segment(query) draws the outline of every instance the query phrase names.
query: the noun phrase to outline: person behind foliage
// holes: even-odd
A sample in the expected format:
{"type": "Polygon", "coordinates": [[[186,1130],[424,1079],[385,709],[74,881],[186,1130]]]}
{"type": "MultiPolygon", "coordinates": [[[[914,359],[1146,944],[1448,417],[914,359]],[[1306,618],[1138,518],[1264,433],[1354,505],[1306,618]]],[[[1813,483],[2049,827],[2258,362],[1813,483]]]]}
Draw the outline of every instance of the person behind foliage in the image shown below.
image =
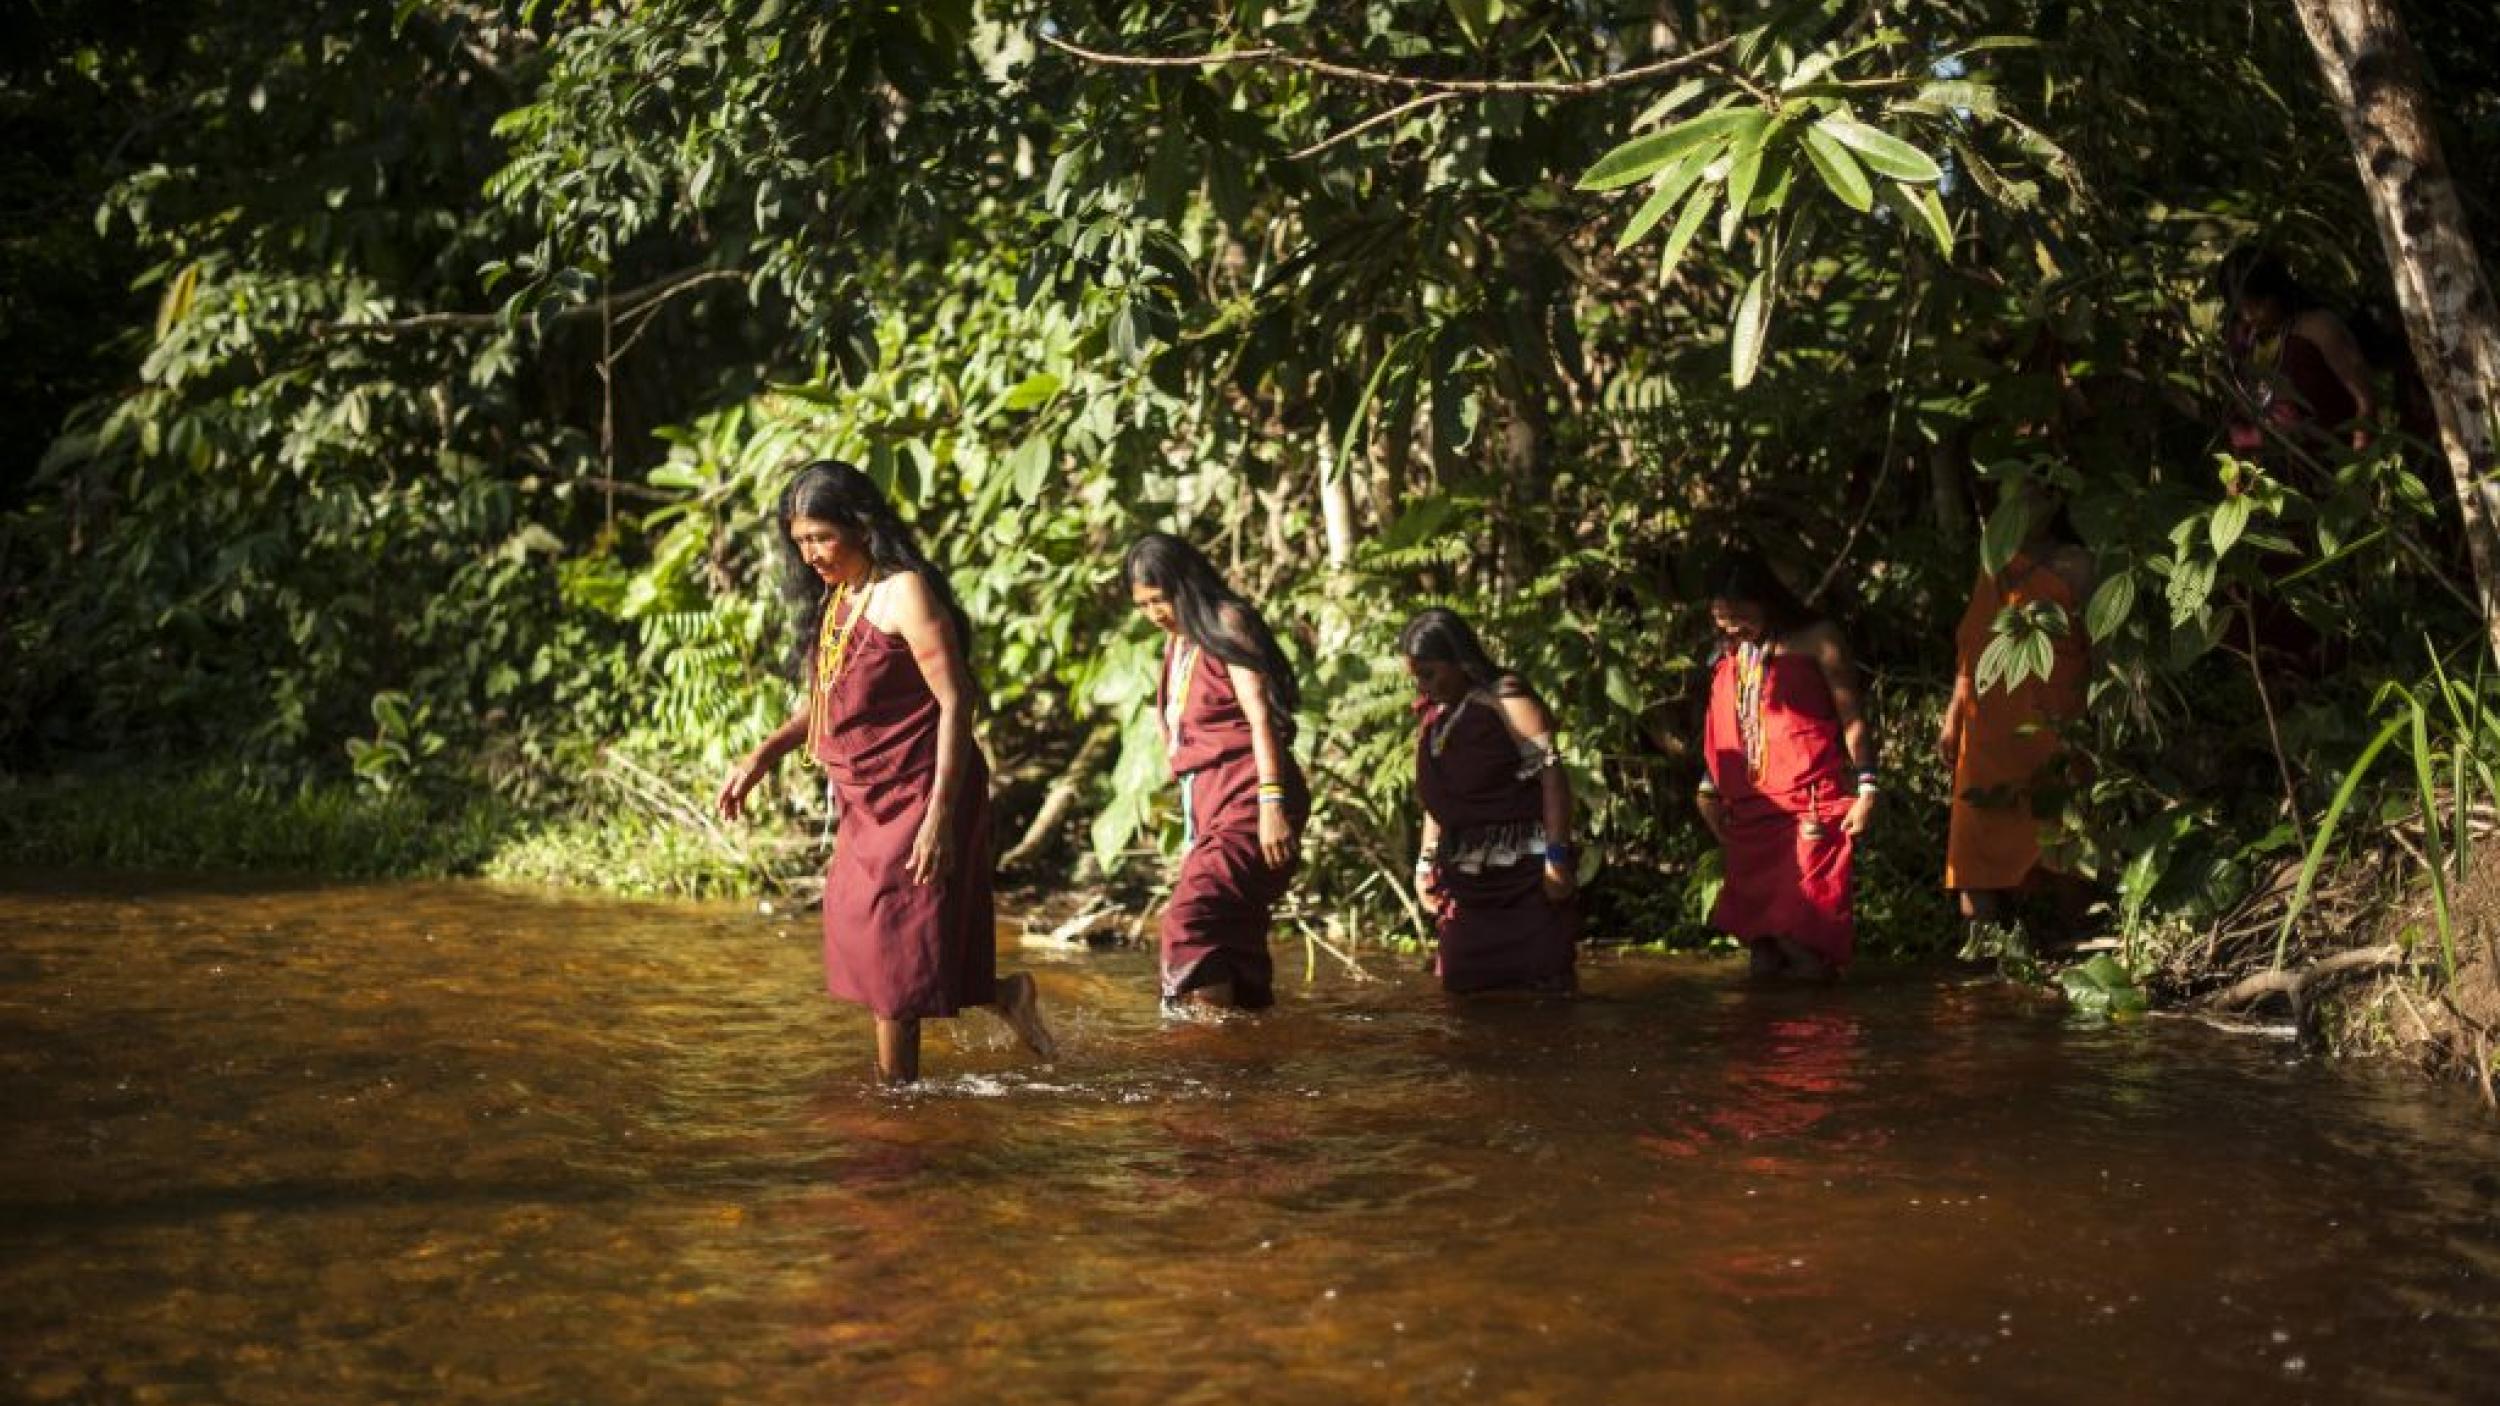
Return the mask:
{"type": "Polygon", "coordinates": [[[1424,814],[1415,883],[1418,894],[1436,909],[1436,966],[1445,988],[1456,993],[1494,990],[1573,991],[1579,925],[1571,791],[1555,750],[1555,723],[1545,704],[1519,676],[1495,664],[1464,619],[1449,609],[1431,608],[1416,615],[1402,630],[1398,648],[1418,691],[1417,791],[1424,814]]]}
{"type": "Polygon", "coordinates": [[[1858,672],[1838,627],[1803,605],[1758,557],[1736,556],[1719,576],[1708,606],[1719,641],[1704,730],[1704,776],[1696,799],[1701,816],[1724,851],[1724,880],[1710,923],[1747,944],[1756,976],[1828,977],[1846,966],[1854,953],[1853,850],[1871,821],[1877,802],[1876,737],[1862,706],[1858,672]]]}
{"type": "Polygon", "coordinates": [[[971,732],[978,696],[969,661],[973,633],[954,592],[868,476],[848,464],[826,459],[803,468],[785,490],[777,511],[785,545],[785,589],[802,612],[796,661],[807,696],[789,719],[735,766],[715,802],[724,818],[739,818],[747,795],[787,752],[799,749],[827,770],[840,814],[822,905],[827,987],[834,997],[866,1006],[875,1017],[877,1071],[890,1083],[918,1079],[921,1021],[991,1005],[1034,1053],[1048,1059],[1054,1044],[1038,1013],[1036,985],[1029,975],[997,976],[988,769],[971,732]]]}
{"type": "Polygon", "coordinates": [[[2304,287],[2275,253],[2244,254],[2227,263],[2221,278],[2231,307],[2227,339],[2244,409],[2256,419],[2235,418],[2229,427],[2229,444],[2236,453],[2255,454],[2265,448],[2268,429],[2295,442],[2315,446],[2343,442],[2356,452],[2368,448],[2378,404],[2369,362],[2347,322],[2304,287]]]}
{"type": "Polygon", "coordinates": [[[2083,609],[2093,587],[2093,560],[2065,525],[2063,505],[2052,491],[2028,478],[2008,483],[2005,493],[2019,496],[2029,527],[2023,543],[2001,571],[1980,573],[1956,634],[1957,675],[1938,740],[1941,759],[1953,772],[1951,815],[1943,883],[1958,895],[1963,916],[1974,922],[2003,922],[2006,898],[2016,891],[2047,885],[2058,899],[2062,938],[2072,938],[2085,892],[2069,871],[2072,857],[2063,824],[2079,761],[2066,747],[2064,734],[2084,713],[2090,665],[2083,609]],[[2052,632],[2053,664],[2048,675],[1981,687],[1978,668],[1997,636],[1996,621],[2004,610],[2036,610],[2046,607],[2064,621],[2062,631],[2052,632]]]}
{"type": "Polygon", "coordinates": [[[1178,537],[1154,532],[1139,538],[1125,557],[1124,573],[1135,607],[1168,636],[1157,693],[1157,715],[1179,791],[1186,836],[1180,872],[1160,922],[1162,989],[1166,1003],[1254,1009],[1273,1004],[1273,966],[1268,942],[1273,910],[1287,890],[1298,864],[1299,837],[1311,809],[1307,785],[1290,749],[1299,691],[1293,673],[1259,611],[1236,594],[1200,552],[1178,537]]]}

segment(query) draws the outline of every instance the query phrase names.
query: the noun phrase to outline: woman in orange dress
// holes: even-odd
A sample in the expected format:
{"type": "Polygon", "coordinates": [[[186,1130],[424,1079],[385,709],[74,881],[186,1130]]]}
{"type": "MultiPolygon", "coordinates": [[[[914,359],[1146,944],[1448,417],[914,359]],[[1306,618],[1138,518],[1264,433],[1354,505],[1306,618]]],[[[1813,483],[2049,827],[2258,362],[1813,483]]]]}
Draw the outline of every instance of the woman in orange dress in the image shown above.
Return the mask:
{"type": "MultiPolygon", "coordinates": [[[[1959,894],[1963,915],[1972,921],[2001,921],[2007,895],[2033,886],[2037,874],[2064,875],[2063,816],[2076,779],[2063,732],[2084,713],[2089,671],[2088,643],[2081,612],[2092,586],[2092,559],[2082,547],[2060,541],[2051,529],[2054,514],[2034,513],[2044,520],[2001,572],[1982,572],[1957,630],[1957,676],[1939,738],[1940,754],[1955,774],[1944,885],[1959,894]],[[2063,613],[2067,625],[2054,638],[2054,665],[2049,676],[1981,690],[1975,680],[1979,662],[1996,635],[1994,624],[2002,611],[2044,602],[2063,613]]],[[[2077,888],[2061,883],[2061,905],[2071,921],[2077,888]]]]}

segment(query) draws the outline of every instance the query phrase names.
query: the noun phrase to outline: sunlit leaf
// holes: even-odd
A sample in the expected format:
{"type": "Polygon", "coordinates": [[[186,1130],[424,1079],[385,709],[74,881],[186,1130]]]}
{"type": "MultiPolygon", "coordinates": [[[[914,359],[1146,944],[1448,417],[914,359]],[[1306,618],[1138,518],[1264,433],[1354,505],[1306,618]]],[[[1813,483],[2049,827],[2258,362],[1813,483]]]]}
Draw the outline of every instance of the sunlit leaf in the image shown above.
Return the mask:
{"type": "Polygon", "coordinates": [[[1733,384],[1740,389],[1749,384],[1758,369],[1766,340],[1770,303],[1769,290],[1770,274],[1766,270],[1756,274],[1746,287],[1737,305],[1732,325],[1731,346],[1733,384]]]}
{"type": "Polygon", "coordinates": [[[1802,134],[1802,141],[1809,160],[1826,185],[1838,199],[1853,209],[1863,212],[1871,209],[1874,197],[1872,184],[1860,164],[1840,142],[1821,129],[1809,127],[1802,134]]]}
{"type": "Polygon", "coordinates": [[[1818,127],[1857,153],[1868,168],[1893,180],[1917,183],[1931,183],[1941,179],[1942,171],[1935,161],[1916,147],[1892,134],[1839,114],[1832,114],[1820,119],[1818,127]]]}
{"type": "Polygon", "coordinates": [[[2086,607],[2085,622],[2089,638],[2096,643],[2107,640],[2125,625],[2132,612],[2136,595],[2135,577],[2131,572],[2121,571],[2110,576],[2097,587],[2086,607]]]}
{"type": "Polygon", "coordinates": [[[1591,191],[1613,190],[1645,180],[1684,154],[1725,139],[1733,129],[1749,117],[1759,117],[1758,109],[1724,108],[1702,113],[1671,128],[1624,142],[1593,165],[1577,184],[1579,189],[1591,191]]]}

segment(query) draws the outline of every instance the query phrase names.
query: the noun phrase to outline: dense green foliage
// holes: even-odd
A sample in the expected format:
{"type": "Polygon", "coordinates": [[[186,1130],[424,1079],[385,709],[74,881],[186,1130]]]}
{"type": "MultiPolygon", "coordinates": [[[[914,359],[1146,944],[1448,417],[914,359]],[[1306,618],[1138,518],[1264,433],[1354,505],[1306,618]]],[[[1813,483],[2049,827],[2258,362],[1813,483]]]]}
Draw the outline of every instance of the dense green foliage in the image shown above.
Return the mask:
{"type": "MultiPolygon", "coordinates": [[[[50,4],[5,82],[13,120],[52,123],[66,152],[8,241],[11,424],[49,416],[60,433],[9,475],[0,758],[24,773],[122,763],[338,774],[437,806],[485,792],[582,836],[597,870],[658,885],[744,885],[804,864],[814,797],[792,776],[770,840],[708,830],[698,813],[716,775],[789,701],[768,504],[795,463],[839,454],[892,485],[965,595],[1012,821],[1100,728],[1122,737],[1059,858],[1117,870],[1152,845],[1167,807],[1147,709],[1154,646],[1112,579],[1128,537],[1161,526],[1202,541],[1284,631],[1307,679],[1303,745],[1322,797],[1306,921],[1371,933],[1396,929],[1411,842],[1406,685],[1388,649],[1398,620],[1428,600],[1458,602],[1557,708],[1598,851],[1607,935],[1695,937],[1709,872],[1686,802],[1704,573],[1721,547],[1750,542],[1842,620],[1869,668],[1896,781],[1860,886],[1879,938],[1897,951],[1950,944],[1937,884],[1944,785],[1930,745],[1972,576],[2023,539],[2021,480],[2056,484],[2098,566],[2089,861],[2132,930],[2210,932],[2281,866],[2370,733],[2371,690],[2472,631],[2441,482],[2391,433],[2367,453],[2217,456],[2231,398],[2210,271],[2232,247],[2268,242],[2365,323],[2384,287],[2350,164],[2286,6],[2001,0],[1768,6],[1617,0],[1319,0],[1273,5],[653,1],[638,5],[229,1],[148,7],[50,4]],[[32,379],[19,340],[100,306],[86,383],[32,379]],[[1235,62],[1137,68],[1080,59],[1052,42],[1128,55],[1267,50],[1235,62]],[[1551,91],[1424,90],[1377,76],[1529,80],[1551,91]]],[[[2415,13],[2471,192],[2500,144],[2499,40],[2461,4],[2415,13]]],[[[2037,668],[2052,620],[2009,618],[1992,674],[2037,668]]],[[[520,867],[564,867],[547,839],[520,867]]]]}

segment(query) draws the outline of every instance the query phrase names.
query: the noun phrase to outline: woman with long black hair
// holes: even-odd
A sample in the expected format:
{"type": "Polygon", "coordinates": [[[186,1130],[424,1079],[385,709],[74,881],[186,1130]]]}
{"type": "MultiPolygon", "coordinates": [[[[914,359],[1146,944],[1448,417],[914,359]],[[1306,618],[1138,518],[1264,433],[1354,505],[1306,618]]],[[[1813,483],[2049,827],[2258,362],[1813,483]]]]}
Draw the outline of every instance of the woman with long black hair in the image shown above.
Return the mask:
{"type": "Polygon", "coordinates": [[[1259,611],[1237,595],[1196,548],[1169,533],[1148,533],[1127,552],[1123,571],[1135,606],[1168,637],[1157,695],[1157,716],[1168,747],[1171,772],[1179,784],[1186,836],[1181,870],[1159,924],[1163,995],[1166,1002],[1253,1009],[1273,1004],[1273,977],[1268,938],[1274,906],[1285,894],[1298,864],[1299,835],[1310,811],[1307,785],[1290,749],[1299,694],[1294,675],[1259,611]]]}
{"type": "Polygon", "coordinates": [[[1402,630],[1397,647],[1420,694],[1416,785],[1425,816],[1415,880],[1418,895],[1437,901],[1436,964],[1445,988],[1453,992],[1508,990],[1563,993],[1574,989],[1579,921],[1571,791],[1555,747],[1555,721],[1544,703],[1518,675],[1495,664],[1464,618],[1437,606],[1418,613],[1402,630]]]}
{"type": "Polygon", "coordinates": [[[734,769],[716,800],[721,815],[736,820],[747,796],[785,753],[800,748],[828,771],[840,815],[822,903],[827,985],[832,996],[866,1006],[876,1018],[877,1070],[888,1083],[918,1079],[921,1020],[991,1005],[1038,1056],[1053,1053],[1030,975],[996,975],[988,769],[971,732],[979,697],[970,667],[970,624],[943,572],[930,562],[873,481],[851,465],[825,459],[799,470],[779,501],[787,592],[800,609],[801,625],[793,660],[807,693],[801,706],[734,769]]]}
{"type": "Polygon", "coordinates": [[[1838,627],[1803,604],[1758,556],[1733,557],[1717,578],[1708,607],[1719,642],[1709,698],[1698,809],[1725,854],[1724,880],[1710,924],[1747,944],[1756,976],[1828,977],[1847,965],[1854,951],[1853,846],[1872,820],[1878,791],[1876,737],[1863,707],[1859,674],[1838,627]]]}

